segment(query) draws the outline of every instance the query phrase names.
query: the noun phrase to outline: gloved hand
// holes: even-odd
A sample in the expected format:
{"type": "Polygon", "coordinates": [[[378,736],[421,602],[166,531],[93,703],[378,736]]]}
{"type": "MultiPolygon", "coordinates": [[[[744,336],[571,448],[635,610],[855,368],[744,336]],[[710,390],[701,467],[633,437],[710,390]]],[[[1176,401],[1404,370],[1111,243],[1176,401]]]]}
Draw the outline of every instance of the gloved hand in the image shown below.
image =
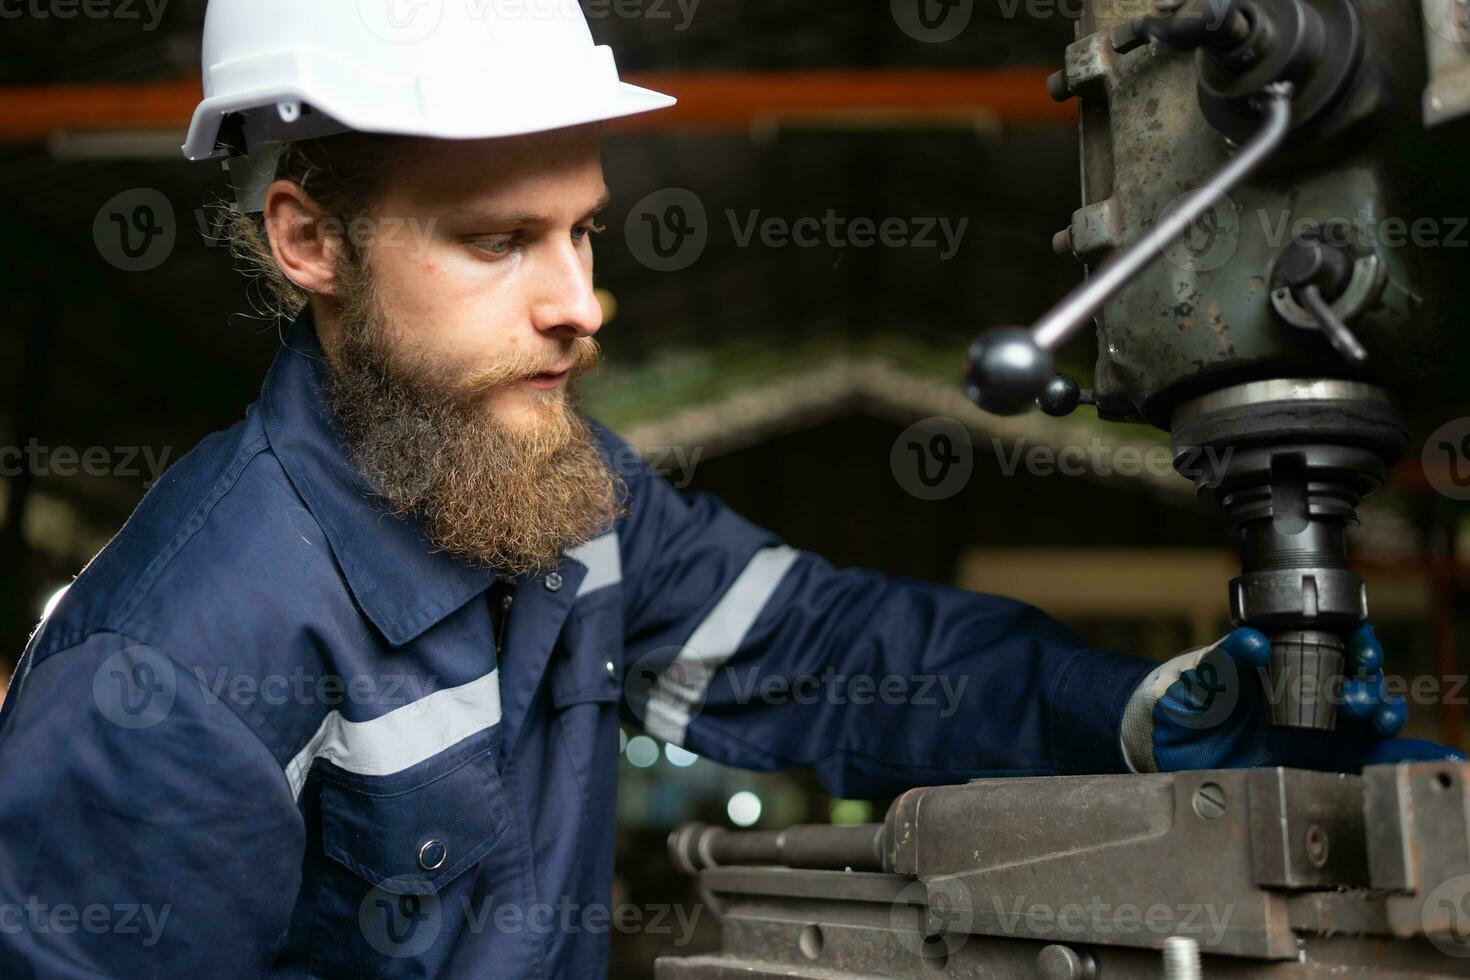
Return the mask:
{"type": "Polygon", "coordinates": [[[1422,740],[1394,739],[1408,718],[1404,699],[1384,692],[1382,647],[1367,623],[1349,637],[1343,688],[1340,695],[1318,691],[1318,697],[1339,696],[1337,731],[1325,732],[1273,728],[1263,673],[1271,654],[1269,639],[1255,629],[1239,628],[1212,646],[1186,653],[1154,670],[1133,694],[1124,716],[1122,738],[1125,757],[1135,771],[1144,772],[1263,766],[1280,766],[1357,773],[1366,765],[1432,759],[1465,759],[1465,755],[1449,747],[1422,740]]]}

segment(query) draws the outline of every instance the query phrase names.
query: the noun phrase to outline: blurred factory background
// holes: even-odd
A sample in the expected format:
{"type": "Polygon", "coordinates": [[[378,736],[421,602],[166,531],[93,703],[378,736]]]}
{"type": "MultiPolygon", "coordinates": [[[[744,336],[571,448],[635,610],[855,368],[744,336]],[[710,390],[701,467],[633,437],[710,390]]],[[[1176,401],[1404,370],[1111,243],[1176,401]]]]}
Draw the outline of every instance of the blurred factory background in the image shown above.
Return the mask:
{"type": "MultiPolygon", "coordinates": [[[[1044,88],[1074,30],[1067,2],[817,4],[770,0],[584,0],[596,36],[615,46],[625,74],[682,99],[679,108],[615,127],[607,143],[607,175],[615,197],[596,251],[606,313],[604,369],[584,387],[586,409],[621,432],[688,490],[717,492],[749,518],[834,561],[1019,596],[1045,607],[1096,643],[1163,659],[1226,628],[1225,585],[1237,566],[1230,539],[1168,466],[1163,433],[1085,418],[999,420],[969,408],[957,384],[964,346],[982,326],[1028,322],[1079,279],[1080,267],[1053,254],[1051,240],[1079,203],[1074,106],[1053,104],[1044,88]]],[[[47,603],[115,533],[155,477],[207,433],[232,424],[254,398],[277,344],[278,324],[252,315],[253,295],[212,233],[208,203],[227,191],[218,163],[186,164],[177,149],[198,93],[198,40],[205,0],[0,1],[0,238],[7,317],[0,339],[0,668],[10,669],[47,603]]],[[[697,902],[661,857],[666,831],[688,818],[758,827],[881,819],[884,802],[830,800],[807,773],[753,775],[724,769],[630,730],[625,734],[617,903],[697,902]]],[[[1389,490],[1371,502],[1356,541],[1393,675],[1454,678],[1466,636],[1465,567],[1456,557],[1465,507],[1431,491],[1416,446],[1389,490]]],[[[1464,695],[1446,684],[1443,696],[1411,701],[1413,733],[1460,743],[1464,695]]],[[[614,975],[638,976],[673,936],[643,930],[614,936],[614,975]]],[[[1086,337],[1064,352],[1065,368],[1086,380],[1093,353],[1086,337]]]]}

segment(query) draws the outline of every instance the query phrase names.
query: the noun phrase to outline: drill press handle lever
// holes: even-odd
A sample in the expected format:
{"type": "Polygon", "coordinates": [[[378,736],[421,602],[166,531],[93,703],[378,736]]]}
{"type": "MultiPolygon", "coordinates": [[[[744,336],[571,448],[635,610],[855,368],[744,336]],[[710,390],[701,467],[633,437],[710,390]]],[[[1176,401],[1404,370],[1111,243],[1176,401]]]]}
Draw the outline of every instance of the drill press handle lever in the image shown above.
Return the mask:
{"type": "Polygon", "coordinates": [[[1086,323],[1129,282],[1186,234],[1189,228],[1269,160],[1284,143],[1292,127],[1292,87],[1288,82],[1269,85],[1263,97],[1264,122],[1257,133],[1220,171],[1161,218],[1153,230],[1132,243],[1066,297],[1031,328],[1003,327],[985,333],[970,346],[966,367],[967,394],[982,410],[1001,415],[1020,414],[1042,395],[1055,376],[1052,352],[1086,323]]]}

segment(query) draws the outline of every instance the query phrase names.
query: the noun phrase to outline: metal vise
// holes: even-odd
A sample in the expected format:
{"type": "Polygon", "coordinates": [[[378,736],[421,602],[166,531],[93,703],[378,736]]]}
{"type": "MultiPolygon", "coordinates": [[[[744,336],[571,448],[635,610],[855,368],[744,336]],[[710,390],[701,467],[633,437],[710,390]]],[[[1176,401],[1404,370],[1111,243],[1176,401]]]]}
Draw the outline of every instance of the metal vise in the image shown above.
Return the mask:
{"type": "Polygon", "coordinates": [[[1428,763],[1404,767],[1371,767],[1360,777],[1281,769],[1210,771],[1153,775],[998,779],[908,792],[892,805],[883,824],[851,828],[797,827],[781,833],[735,832],[699,825],[683,825],[670,836],[674,864],[698,876],[700,892],[722,921],[723,943],[719,953],[658,960],[658,980],[983,977],[992,980],[1126,980],[1161,976],[1161,953],[1172,941],[1191,940],[1203,952],[1203,970],[1212,976],[1290,978],[1470,976],[1470,764],[1428,763]]]}

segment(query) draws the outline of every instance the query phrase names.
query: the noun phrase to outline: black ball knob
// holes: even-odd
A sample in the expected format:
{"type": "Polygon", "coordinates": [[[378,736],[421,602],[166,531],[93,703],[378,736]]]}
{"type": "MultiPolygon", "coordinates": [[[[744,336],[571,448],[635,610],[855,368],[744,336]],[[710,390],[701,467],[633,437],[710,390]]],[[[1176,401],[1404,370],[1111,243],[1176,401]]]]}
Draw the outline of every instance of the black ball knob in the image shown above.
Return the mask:
{"type": "Polygon", "coordinates": [[[1037,404],[1045,414],[1055,417],[1064,417],[1076,410],[1081,400],[1081,389],[1076,380],[1064,374],[1058,373],[1053,376],[1037,400],[1037,404]]]}
{"type": "Polygon", "coordinates": [[[983,410],[999,415],[1015,415],[1026,411],[1044,391],[1054,375],[1051,353],[1038,346],[1029,331],[1015,326],[990,330],[974,342],[969,349],[966,367],[967,395],[983,410]]]}

